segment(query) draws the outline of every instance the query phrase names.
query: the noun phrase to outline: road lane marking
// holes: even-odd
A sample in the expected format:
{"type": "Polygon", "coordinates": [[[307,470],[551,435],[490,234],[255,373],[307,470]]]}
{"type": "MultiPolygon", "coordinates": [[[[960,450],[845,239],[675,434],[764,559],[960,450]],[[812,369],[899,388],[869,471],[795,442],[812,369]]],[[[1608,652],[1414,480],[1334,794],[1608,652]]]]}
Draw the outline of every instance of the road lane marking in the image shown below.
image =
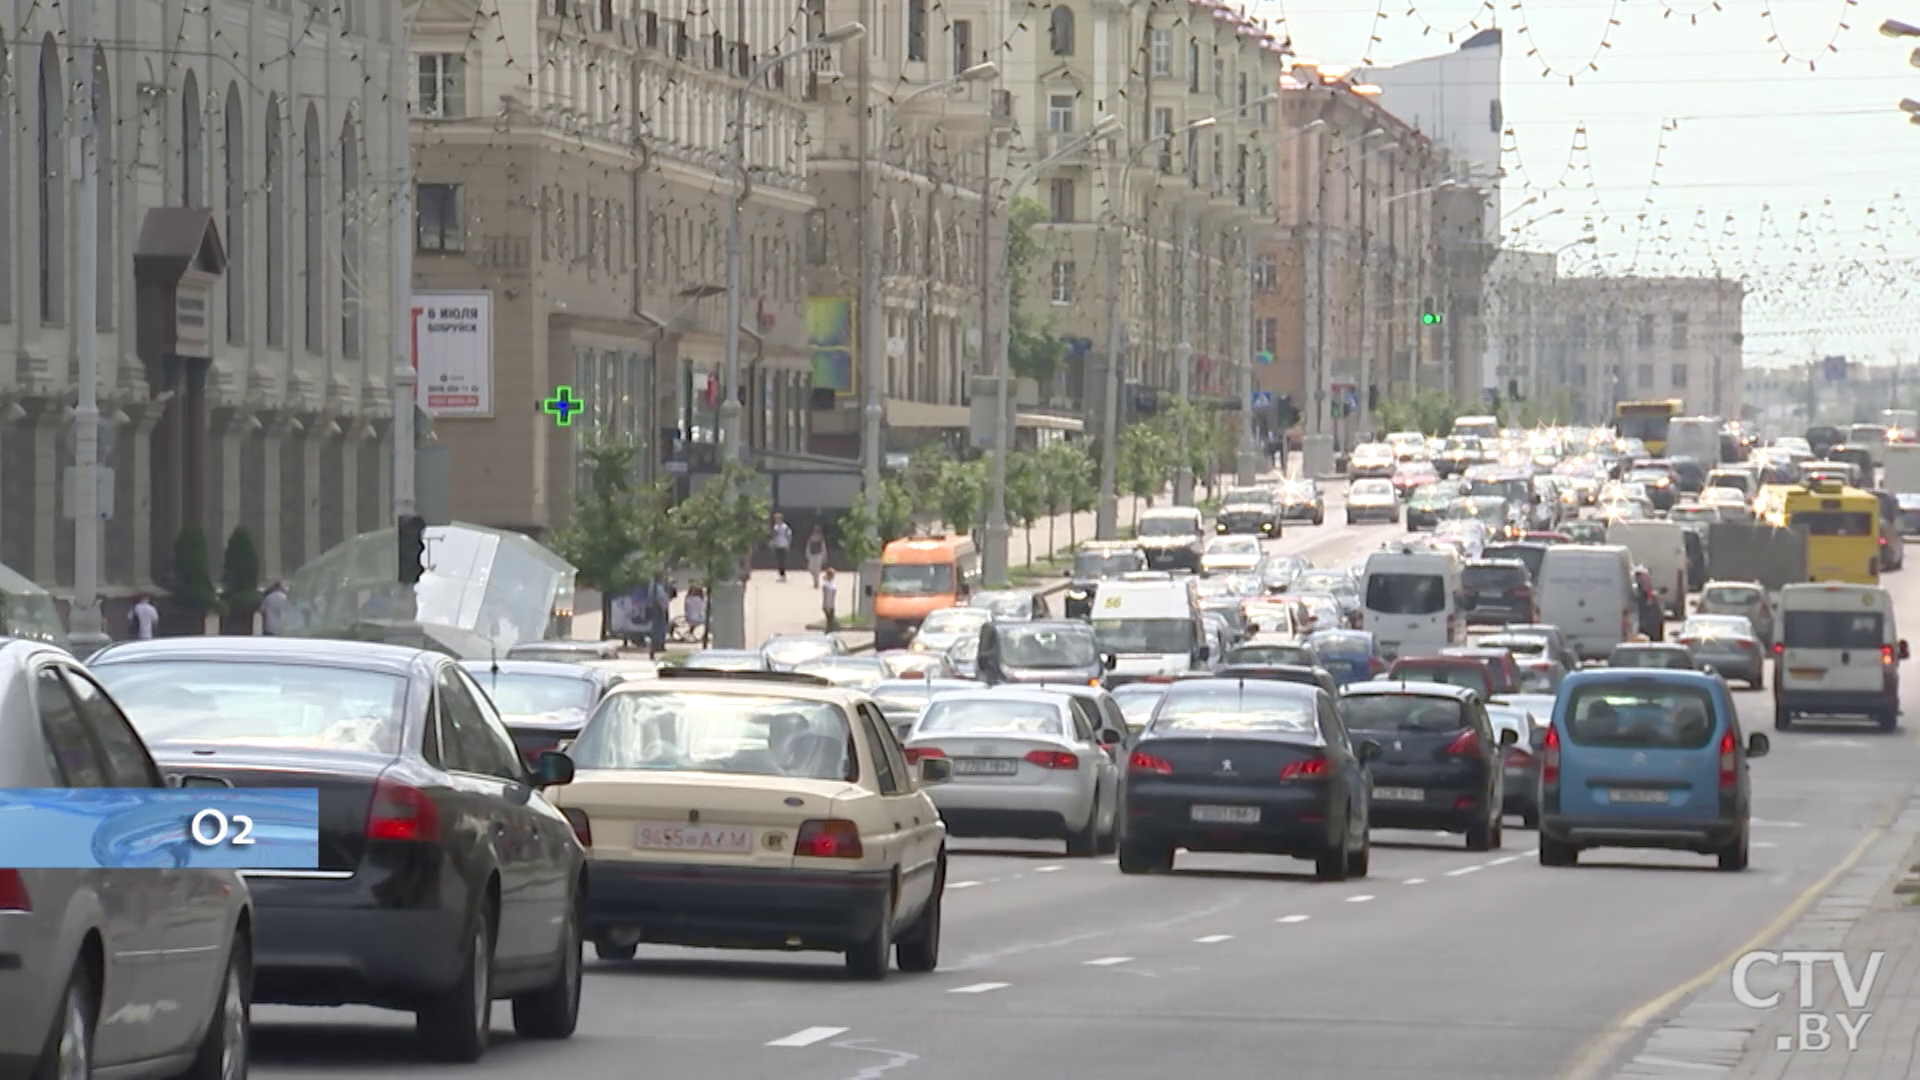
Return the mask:
{"type": "Polygon", "coordinates": [[[1751,841],[1750,846],[1757,849],[1767,849],[1776,848],[1780,845],[1776,843],[1767,841],[1751,841]]]}
{"type": "Polygon", "coordinates": [[[1131,961],[1135,958],[1123,956],[1114,956],[1084,961],[1085,966],[1111,966],[1126,963],[1131,961]]]}
{"type": "Polygon", "coordinates": [[[961,889],[979,886],[982,882],[975,880],[967,880],[969,881],[952,882],[944,886],[948,889],[961,889]]]}
{"type": "Polygon", "coordinates": [[[1101,859],[1101,865],[1117,865],[1119,860],[1116,858],[1101,859]]]}
{"type": "Polygon", "coordinates": [[[1295,924],[1306,921],[1311,917],[1304,914],[1296,914],[1279,917],[1275,920],[1277,923],[1288,924],[1295,924]]]}
{"type": "Polygon", "coordinates": [[[847,1027],[810,1027],[781,1038],[770,1041],[764,1044],[769,1047],[804,1047],[813,1045],[847,1032],[847,1027]]]}
{"type": "Polygon", "coordinates": [[[1519,861],[1522,856],[1518,855],[1509,855],[1491,861],[1485,865],[1489,867],[1501,866],[1519,861]]]}
{"type": "Polygon", "coordinates": [[[1404,880],[1403,884],[1411,886],[1425,884],[1427,879],[1421,878],[1413,878],[1404,880]]]}
{"type": "Polygon", "coordinates": [[[1456,869],[1446,872],[1445,876],[1454,877],[1463,876],[1481,870],[1483,867],[1479,865],[1473,865],[1456,869]]]}
{"type": "Polygon", "coordinates": [[[964,994],[978,994],[995,991],[1012,985],[1004,982],[984,982],[952,989],[949,993],[964,994]]]}
{"type": "Polygon", "coordinates": [[[1223,942],[1231,939],[1232,935],[1220,934],[1215,934],[1201,937],[1194,939],[1194,943],[1205,944],[1213,944],[1223,942]]]}
{"type": "Polygon", "coordinates": [[[1062,865],[1055,864],[1036,868],[1034,872],[1039,873],[1047,873],[1059,871],[1064,868],[1062,865]]]}
{"type": "Polygon", "coordinates": [[[1375,896],[1371,894],[1360,894],[1362,895],[1351,896],[1345,899],[1347,903],[1360,903],[1374,900],[1375,896]]]}

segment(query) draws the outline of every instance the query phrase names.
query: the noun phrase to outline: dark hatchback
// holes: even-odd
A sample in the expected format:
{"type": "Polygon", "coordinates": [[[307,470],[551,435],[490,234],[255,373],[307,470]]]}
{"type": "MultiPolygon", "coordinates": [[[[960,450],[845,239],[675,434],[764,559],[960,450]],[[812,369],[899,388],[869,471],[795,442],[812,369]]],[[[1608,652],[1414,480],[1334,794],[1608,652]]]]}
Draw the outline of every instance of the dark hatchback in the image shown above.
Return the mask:
{"type": "Polygon", "coordinates": [[[1502,626],[1512,623],[1529,623],[1535,621],[1538,612],[1531,576],[1525,564],[1516,559],[1481,559],[1468,562],[1462,570],[1462,594],[1468,626],[1494,625],[1502,626]]]}
{"type": "Polygon", "coordinates": [[[1170,871],[1177,850],[1285,855],[1314,861],[1319,880],[1338,881],[1368,874],[1370,858],[1367,761],[1380,749],[1371,742],[1351,743],[1330,695],[1316,687],[1276,681],[1212,678],[1171,684],[1130,754],[1122,788],[1122,829],[1118,864],[1124,875],[1170,871]]]}
{"type": "Polygon", "coordinates": [[[1219,534],[1248,534],[1268,538],[1282,536],[1282,509],[1278,496],[1273,490],[1258,487],[1232,489],[1227,492],[1215,519],[1215,531],[1219,534]]]}
{"type": "Polygon", "coordinates": [[[584,664],[536,660],[462,661],[463,667],[486,692],[526,761],[537,764],[540,754],[554,749],[577,736],[588,715],[610,687],[626,680],[618,673],[584,664]]]}
{"type": "Polygon", "coordinates": [[[314,870],[247,871],[256,911],[254,1002],[302,1005],[366,1004],[414,1012],[425,1049],[442,1060],[469,1062],[482,1056],[488,1044],[492,1000],[511,998],[516,1032],[532,1038],[567,1038],[574,1031],[580,991],[584,851],[572,828],[541,791],[572,779],[572,764],[563,754],[544,755],[540,776],[530,770],[487,696],[457,662],[443,654],[384,644],[265,637],[168,639],[113,645],[92,657],[90,667],[121,704],[164,770],[237,787],[318,789],[320,800],[319,862],[314,870]]]}
{"type": "Polygon", "coordinates": [[[1372,825],[1380,828],[1435,829],[1465,834],[1468,851],[1487,851],[1501,846],[1504,791],[1503,753],[1516,737],[1508,731],[1497,734],[1480,695],[1466,688],[1436,683],[1373,682],[1352,685],[1343,690],[1339,709],[1352,737],[1380,745],[1380,755],[1372,763],[1372,825]]]}
{"type": "Polygon", "coordinates": [[[981,626],[977,664],[979,680],[991,684],[1061,682],[1069,681],[1098,686],[1108,667],[1099,653],[1092,626],[1085,621],[1065,619],[1021,622],[990,622],[981,626]]]}
{"type": "Polygon", "coordinates": [[[1090,619],[1095,592],[1103,581],[1119,579],[1123,574],[1147,570],[1148,564],[1145,552],[1131,542],[1095,541],[1084,546],[1076,554],[1069,575],[1069,585],[1063,599],[1062,611],[1067,618],[1090,619]]]}

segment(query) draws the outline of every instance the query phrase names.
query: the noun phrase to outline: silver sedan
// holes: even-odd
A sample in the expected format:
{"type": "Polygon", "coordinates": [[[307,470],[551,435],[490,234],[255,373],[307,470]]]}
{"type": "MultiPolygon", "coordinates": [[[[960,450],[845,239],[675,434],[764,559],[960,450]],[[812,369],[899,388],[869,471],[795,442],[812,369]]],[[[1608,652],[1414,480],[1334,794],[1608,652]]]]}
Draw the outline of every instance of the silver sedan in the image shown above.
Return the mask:
{"type": "Polygon", "coordinates": [[[1739,679],[1755,689],[1764,689],[1765,649],[1747,617],[1731,615],[1694,615],[1684,623],[1677,637],[1678,643],[1686,646],[1700,665],[1731,679],[1739,679]]]}

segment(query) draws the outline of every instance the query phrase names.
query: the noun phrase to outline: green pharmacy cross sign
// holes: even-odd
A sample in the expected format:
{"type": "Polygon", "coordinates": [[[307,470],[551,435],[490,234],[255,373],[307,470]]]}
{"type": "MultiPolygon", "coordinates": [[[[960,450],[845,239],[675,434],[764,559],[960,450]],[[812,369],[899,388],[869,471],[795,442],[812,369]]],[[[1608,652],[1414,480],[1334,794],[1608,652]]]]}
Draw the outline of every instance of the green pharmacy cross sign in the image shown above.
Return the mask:
{"type": "Polygon", "coordinates": [[[583,402],[575,396],[571,387],[562,385],[556,388],[553,396],[541,403],[542,411],[553,417],[556,424],[561,427],[570,427],[576,413],[583,409],[583,402]]]}
{"type": "Polygon", "coordinates": [[[1444,317],[1441,313],[1428,312],[1422,314],[1421,319],[1422,325],[1430,326],[1439,325],[1444,322],[1444,317]]]}

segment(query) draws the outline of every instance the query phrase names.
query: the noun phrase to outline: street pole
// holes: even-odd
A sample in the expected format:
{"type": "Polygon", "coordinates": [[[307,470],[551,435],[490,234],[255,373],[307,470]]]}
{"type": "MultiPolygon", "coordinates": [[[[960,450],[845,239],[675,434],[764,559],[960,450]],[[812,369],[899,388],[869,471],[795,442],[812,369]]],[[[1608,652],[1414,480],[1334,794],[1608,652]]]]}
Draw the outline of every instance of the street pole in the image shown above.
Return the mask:
{"type": "Polygon", "coordinates": [[[1371,389],[1376,385],[1371,343],[1370,326],[1373,316],[1370,306],[1370,252],[1372,242],[1368,212],[1371,190],[1369,182],[1368,160],[1373,151],[1360,154],[1359,169],[1358,229],[1360,248],[1358,258],[1358,316],[1359,402],[1364,429],[1373,431],[1373,438],[1380,438],[1372,413],[1373,398],[1377,392],[1371,389]]]}
{"type": "Polygon", "coordinates": [[[1238,276],[1238,375],[1241,419],[1237,455],[1237,483],[1244,488],[1256,484],[1260,468],[1260,456],[1255,439],[1252,401],[1254,381],[1252,346],[1253,278],[1251,228],[1242,229],[1239,247],[1240,272],[1238,276]]]}
{"type": "MultiPolygon", "coordinates": [[[[413,232],[411,142],[410,122],[403,118],[394,123],[389,135],[395,169],[394,186],[390,203],[391,287],[394,294],[390,333],[392,354],[391,429],[392,506],[390,514],[396,533],[402,520],[417,513],[416,466],[417,359],[413,356],[413,324],[416,316],[412,294],[414,242],[413,232]]],[[[392,61],[396,85],[406,85],[410,56],[404,49],[396,50],[392,61]]],[[[402,618],[417,617],[414,589],[401,589],[402,618]]],[[[400,17],[409,21],[420,9],[420,4],[409,4],[400,17]]]]}
{"type": "MultiPolygon", "coordinates": [[[[1179,292],[1176,313],[1176,343],[1175,352],[1177,397],[1183,403],[1191,400],[1191,371],[1192,365],[1191,322],[1192,282],[1190,275],[1191,254],[1190,243],[1192,229],[1188,202],[1182,198],[1177,209],[1175,248],[1178,261],[1177,284],[1179,292]]],[[[1180,430],[1183,442],[1174,477],[1174,505],[1184,506],[1193,505],[1195,477],[1191,464],[1191,448],[1185,442],[1188,436],[1187,426],[1183,424],[1180,430]]]]}
{"type": "Polygon", "coordinates": [[[69,642],[79,656],[86,656],[110,642],[98,604],[101,526],[99,480],[100,427],[97,312],[98,298],[98,232],[104,225],[97,216],[98,154],[97,72],[93,54],[93,0],[70,0],[70,64],[84,65],[82,120],[70,147],[71,159],[78,180],[75,297],[72,331],[78,346],[78,395],[74,418],[75,441],[74,530],[74,588],[69,614],[69,642]]]}
{"type": "MultiPolygon", "coordinates": [[[[1124,372],[1124,331],[1121,320],[1121,295],[1124,260],[1125,227],[1120,215],[1125,212],[1126,171],[1120,183],[1120,204],[1113,210],[1114,226],[1108,254],[1107,359],[1101,410],[1101,451],[1099,465],[1099,493],[1096,514],[1096,537],[1102,541],[1118,538],[1118,476],[1119,401],[1124,372]]],[[[1129,161],[1122,164],[1123,170],[1131,170],[1129,161]]]]}
{"type": "MultiPolygon", "coordinates": [[[[856,307],[856,346],[864,399],[862,414],[863,495],[874,552],[858,569],[862,614],[870,616],[871,598],[878,586],[879,565],[882,447],[886,372],[880,347],[883,331],[880,280],[885,253],[881,214],[876,208],[878,197],[875,165],[870,161],[873,120],[871,100],[871,48],[862,40],[856,70],[855,100],[858,208],[857,221],[862,239],[856,307]]],[[[872,0],[860,0],[858,20],[862,26],[872,25],[872,0]]]]}

